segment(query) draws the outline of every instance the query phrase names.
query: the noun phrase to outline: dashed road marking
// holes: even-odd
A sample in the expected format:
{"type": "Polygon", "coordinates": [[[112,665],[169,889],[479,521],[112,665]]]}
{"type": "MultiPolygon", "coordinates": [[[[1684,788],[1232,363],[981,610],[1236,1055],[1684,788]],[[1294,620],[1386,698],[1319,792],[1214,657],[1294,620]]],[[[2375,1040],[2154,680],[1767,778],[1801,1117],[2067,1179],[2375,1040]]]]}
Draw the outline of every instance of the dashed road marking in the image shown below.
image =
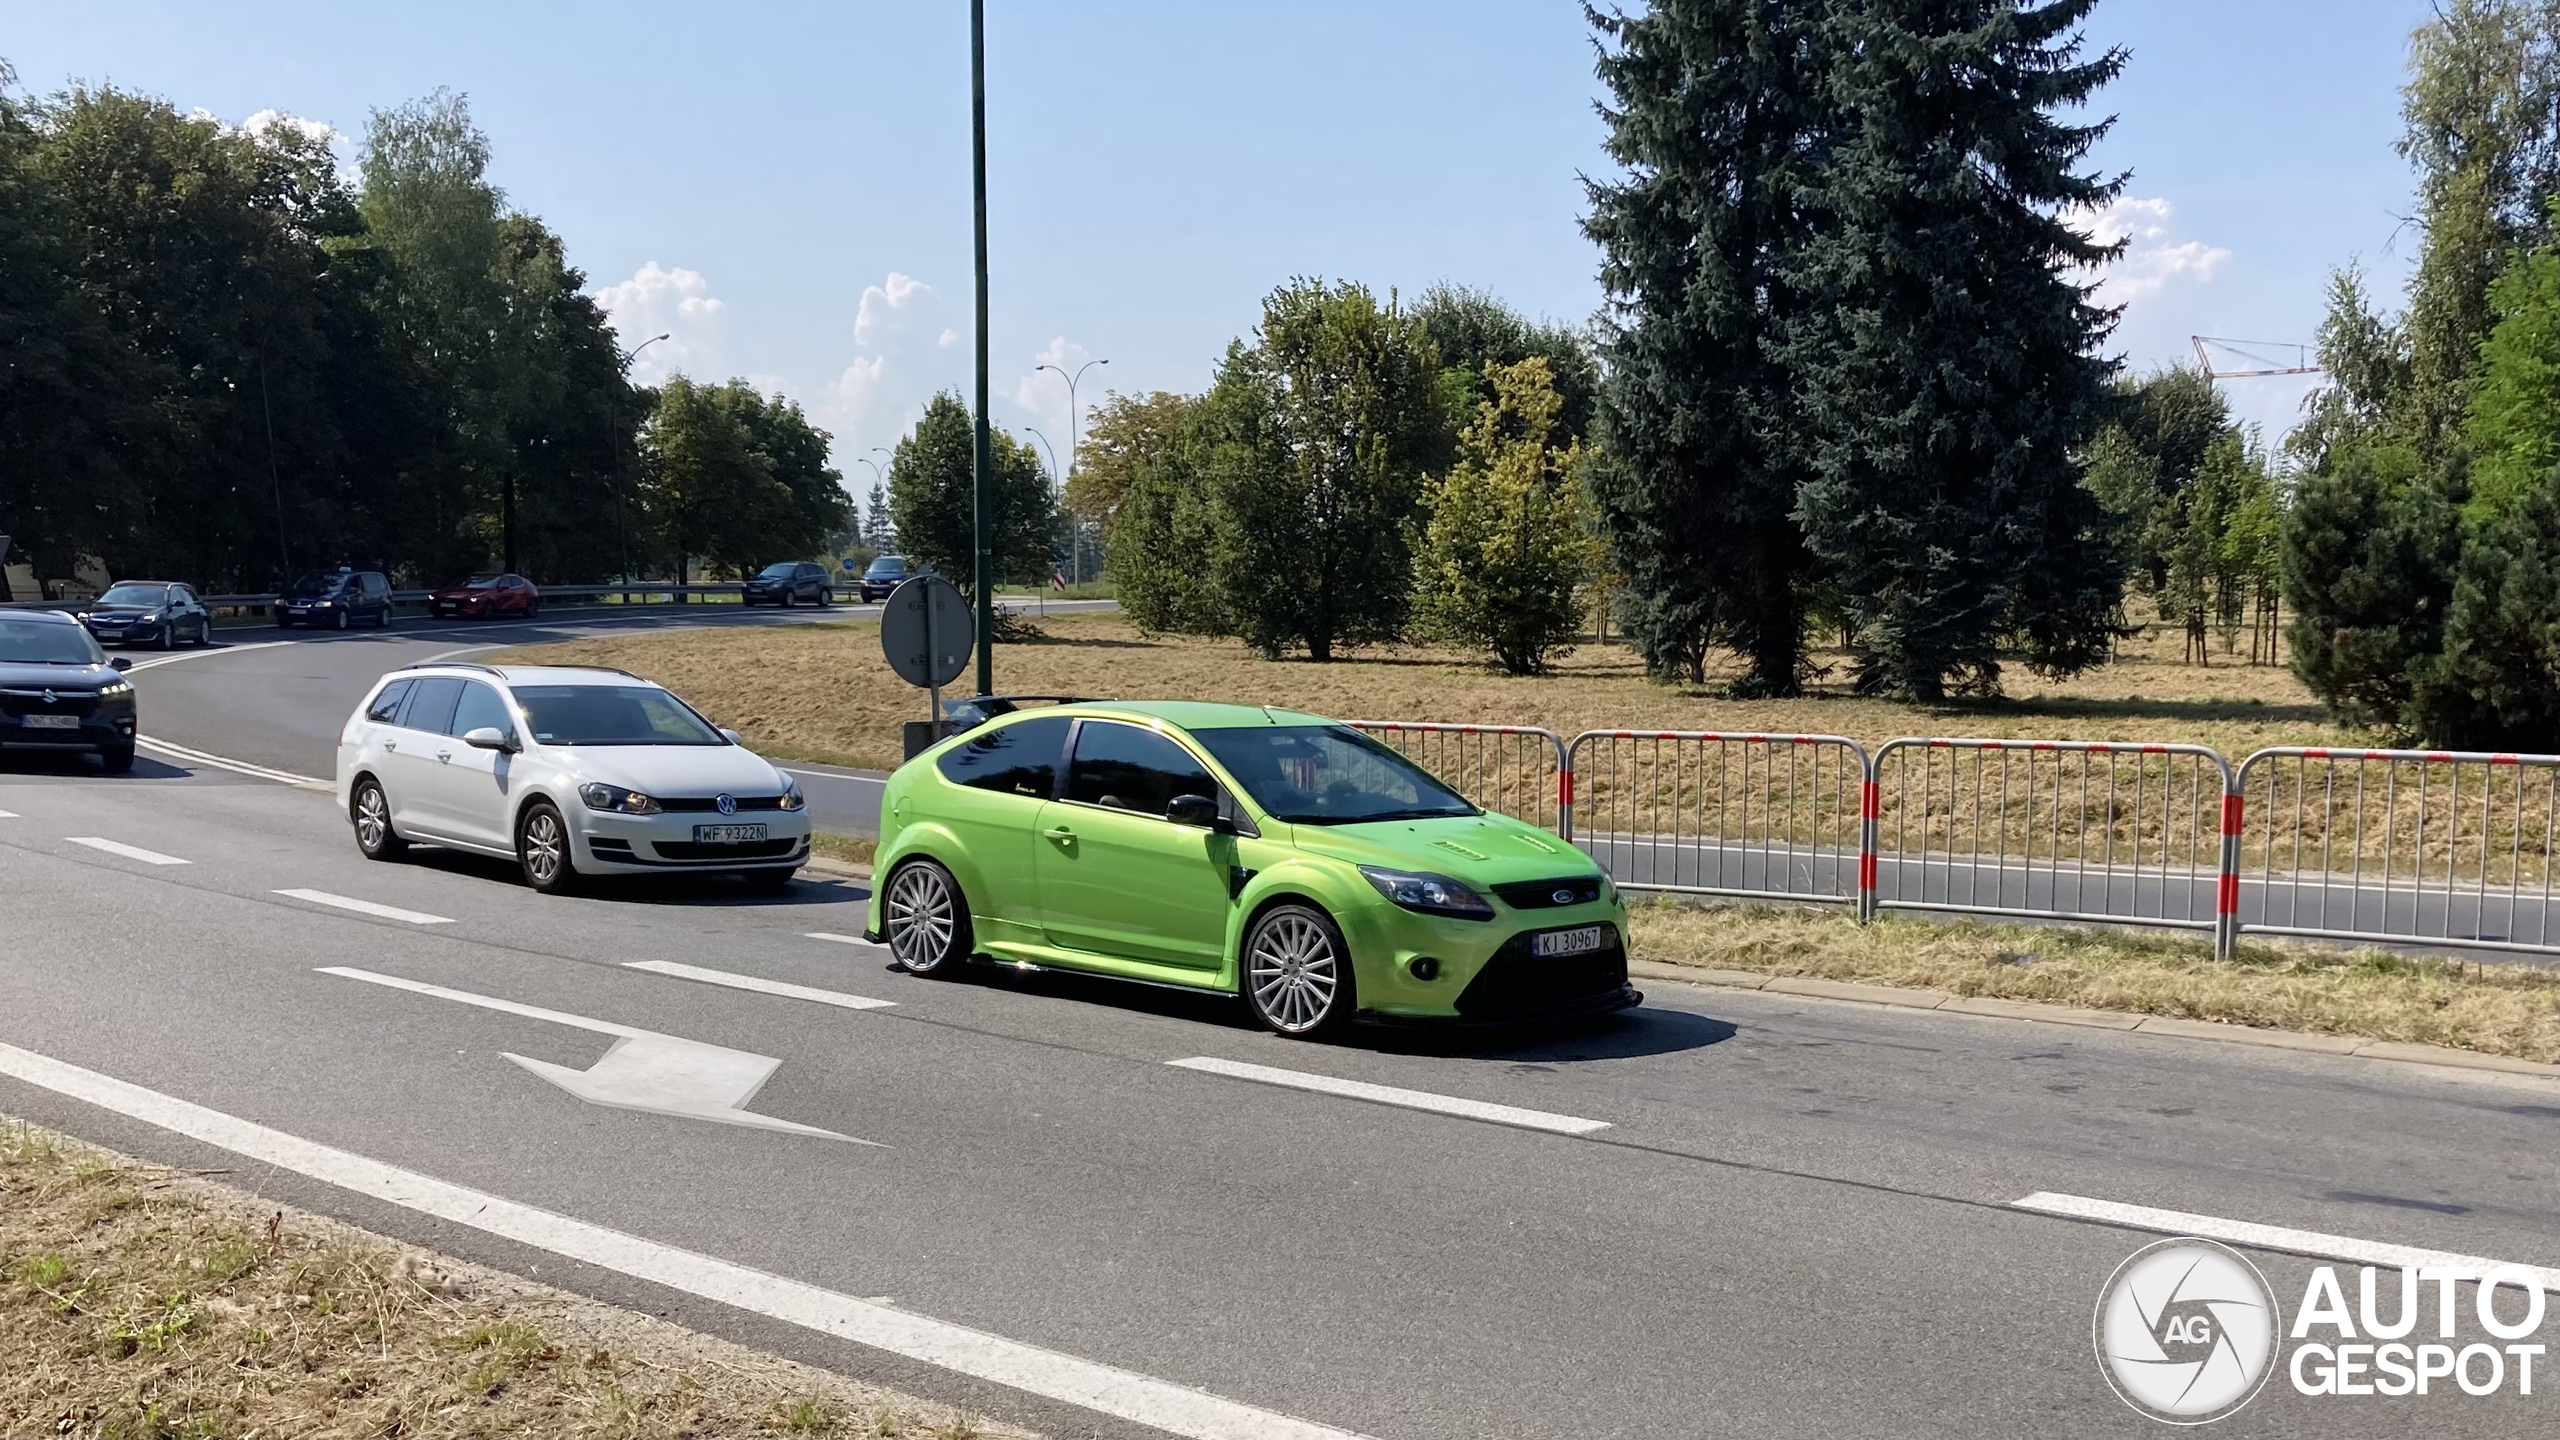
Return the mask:
{"type": "Polygon", "coordinates": [[[187,860],[100,837],[75,837],[66,837],[68,842],[145,863],[162,866],[186,865],[192,863],[187,860]]]}
{"type": "Polygon", "coordinates": [[[894,1007],[896,1003],[889,1001],[668,961],[625,962],[625,967],[748,991],[804,1000],[856,1010],[894,1007]]]}
{"type": "Polygon", "coordinates": [[[452,918],[424,913],[309,889],[277,889],[273,893],[307,902],[380,918],[395,920],[418,925],[453,924],[452,918]]]}
{"type": "Polygon", "coordinates": [[[888,947],[877,942],[871,941],[855,935],[849,935],[826,932],[806,932],[804,938],[867,948],[887,952],[888,947]]]}
{"type": "Polygon", "coordinates": [[[1452,1115],[1487,1122],[1570,1135],[1583,1135],[1611,1127],[1607,1122],[1255,1064],[1210,1057],[1193,1057],[1169,1061],[1168,1065],[1272,1085],[1339,1095],[1374,1103],[1452,1115]]]}
{"type": "Polygon", "coordinates": [[[2013,1208],[2180,1236],[2187,1236],[2379,1267],[2465,1269],[2479,1276],[2501,1268],[2525,1272],[2544,1290],[2560,1292],[2560,1268],[2524,1265],[2455,1253],[2051,1192],[2038,1192],[2011,1202],[2013,1208]]]}

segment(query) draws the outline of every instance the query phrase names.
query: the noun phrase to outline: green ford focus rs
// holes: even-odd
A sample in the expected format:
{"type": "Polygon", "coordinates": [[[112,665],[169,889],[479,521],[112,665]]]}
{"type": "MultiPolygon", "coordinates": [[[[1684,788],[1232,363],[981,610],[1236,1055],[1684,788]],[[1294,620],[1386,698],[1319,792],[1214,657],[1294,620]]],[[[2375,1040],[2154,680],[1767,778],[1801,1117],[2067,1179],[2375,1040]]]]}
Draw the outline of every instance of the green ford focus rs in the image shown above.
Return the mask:
{"type": "Polygon", "coordinates": [[[1006,715],[941,743],[901,768],[886,785],[868,928],[915,975],[947,975],[974,957],[1240,995],[1263,1024],[1286,1036],[1317,1036],[1353,1020],[1505,1023],[1589,1014],[1629,1007],[1623,902],[1591,859],[1544,830],[1479,809],[1401,755],[1354,729],[1316,716],[1254,707],[1182,702],[1077,703],[1006,715]]]}

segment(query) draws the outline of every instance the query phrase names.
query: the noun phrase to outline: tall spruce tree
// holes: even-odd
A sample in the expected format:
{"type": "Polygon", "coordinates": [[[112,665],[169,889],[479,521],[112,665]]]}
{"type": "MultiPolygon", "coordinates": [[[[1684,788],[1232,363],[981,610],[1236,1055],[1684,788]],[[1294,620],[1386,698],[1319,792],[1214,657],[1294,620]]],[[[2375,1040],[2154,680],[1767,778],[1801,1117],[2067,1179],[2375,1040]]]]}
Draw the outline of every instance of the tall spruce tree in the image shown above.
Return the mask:
{"type": "Polygon", "coordinates": [[[2079,168],[2110,122],[2066,123],[2056,112],[2084,104],[2125,62],[2120,50],[2085,59],[2077,27],[2095,0],[1865,0],[1832,6],[1818,40],[1838,136],[1806,194],[1816,233],[1789,274],[1805,298],[1784,350],[1804,401],[1809,473],[1797,506],[1810,548],[1835,567],[1857,630],[1857,686],[1866,692],[1929,700],[1956,689],[1996,690],[2002,640],[2018,636],[2038,671],[2067,674],[2103,659],[2114,635],[2122,582],[2107,520],[2074,459],[2103,419],[2110,366],[2096,354],[2115,317],[2091,304],[2071,273],[2116,254],[2073,227],[2060,212],[2104,203],[2122,186],[2079,168]]]}
{"type": "Polygon", "coordinates": [[[1583,228],[1602,250],[1601,278],[1610,298],[1599,325],[1608,371],[1599,399],[1592,487],[1617,571],[1625,577],[1624,619],[1654,674],[1703,681],[1706,654],[1719,645],[1740,652],[1749,667],[1740,691],[1791,695],[1803,682],[1808,555],[1793,516],[1799,475],[1789,378],[1770,349],[1799,306],[1790,271],[1809,237],[1798,196],[1819,135],[1819,96],[1807,49],[1825,5],[1816,0],[1661,0],[1641,16],[1585,9],[1603,42],[1598,74],[1608,90],[1606,151],[1624,174],[1587,183],[1591,210],[1583,228]]]}

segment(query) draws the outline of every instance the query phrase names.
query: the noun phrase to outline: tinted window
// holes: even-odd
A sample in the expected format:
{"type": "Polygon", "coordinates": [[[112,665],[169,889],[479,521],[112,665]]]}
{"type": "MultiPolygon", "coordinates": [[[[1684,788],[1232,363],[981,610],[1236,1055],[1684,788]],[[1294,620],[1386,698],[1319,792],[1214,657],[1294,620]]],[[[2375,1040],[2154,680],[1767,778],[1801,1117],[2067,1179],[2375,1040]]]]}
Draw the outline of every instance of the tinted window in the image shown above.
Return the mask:
{"type": "Polygon", "coordinates": [[[1088,720],[1079,730],[1067,785],[1066,799],[1162,817],[1170,800],[1177,795],[1217,796],[1217,786],[1203,765],[1178,744],[1153,731],[1121,723],[1088,720]]]}
{"type": "Polygon", "coordinates": [[[952,748],[936,762],[942,774],[952,782],[976,788],[1047,800],[1053,793],[1055,772],[1063,751],[1071,721],[1063,717],[1042,717],[975,731],[966,743],[952,748]]]}
{"type": "Polygon", "coordinates": [[[343,582],[343,576],[316,572],[299,577],[284,593],[295,596],[327,595],[334,592],[343,582]]]}
{"type": "Polygon", "coordinates": [[[410,679],[394,680],[384,687],[367,710],[366,717],[369,721],[387,724],[394,723],[400,704],[414,683],[410,679]]]}
{"type": "Polygon", "coordinates": [[[461,694],[464,682],[458,678],[428,677],[415,681],[398,723],[405,728],[433,733],[445,733],[461,694]]]}
{"type": "Polygon", "coordinates": [[[159,606],[171,597],[168,587],[156,585],[118,584],[108,589],[96,603],[103,605],[159,606]]]}
{"type": "Polygon", "coordinates": [[[197,602],[197,597],[190,587],[182,585],[172,586],[172,594],[173,598],[185,603],[193,603],[197,602]]]}
{"type": "Polygon", "coordinates": [[[43,664],[96,665],[105,663],[105,656],[82,625],[62,619],[37,619],[0,614],[0,661],[43,664]]]}
{"type": "Polygon", "coordinates": [[[1200,742],[1259,804],[1276,818],[1299,823],[1345,823],[1474,814],[1475,807],[1409,760],[1378,741],[1346,727],[1282,727],[1250,726],[1197,731],[1200,742]]]}
{"type": "Polygon", "coordinates": [[[535,739],[549,745],[723,745],[728,742],[700,716],[661,688],[637,685],[515,686],[515,697],[526,713],[535,739]]]}
{"type": "Polygon", "coordinates": [[[760,573],[760,578],[771,579],[781,579],[792,578],[797,572],[797,565],[787,562],[778,562],[766,567],[760,573]]]}
{"type": "Polygon", "coordinates": [[[368,574],[363,577],[363,587],[368,597],[375,599],[387,598],[390,593],[390,587],[387,578],[379,574],[368,574]]]}
{"type": "Polygon", "coordinates": [[[493,688],[482,682],[464,682],[464,689],[448,727],[448,733],[458,737],[478,728],[494,728],[502,733],[512,733],[515,726],[504,702],[493,688]]]}

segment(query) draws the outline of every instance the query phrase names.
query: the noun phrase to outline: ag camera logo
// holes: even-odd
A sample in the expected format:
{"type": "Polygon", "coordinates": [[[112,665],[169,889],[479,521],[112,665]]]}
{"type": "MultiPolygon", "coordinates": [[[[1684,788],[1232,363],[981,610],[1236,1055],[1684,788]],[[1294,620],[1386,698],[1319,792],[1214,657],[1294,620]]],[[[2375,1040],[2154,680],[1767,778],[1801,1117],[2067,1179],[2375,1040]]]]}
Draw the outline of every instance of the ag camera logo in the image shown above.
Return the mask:
{"type": "Polygon", "coordinates": [[[2208,1423],[2235,1412],[2252,1400],[2270,1374],[2282,1317],[2264,1276],[2238,1252],[2212,1241],[2180,1237],[2148,1245],[2121,1264],[2102,1291],[2093,1320],[2094,1343],[2101,1367],[2118,1395],[2132,1408],[2163,1422],[2186,1425],[2208,1423]]]}

